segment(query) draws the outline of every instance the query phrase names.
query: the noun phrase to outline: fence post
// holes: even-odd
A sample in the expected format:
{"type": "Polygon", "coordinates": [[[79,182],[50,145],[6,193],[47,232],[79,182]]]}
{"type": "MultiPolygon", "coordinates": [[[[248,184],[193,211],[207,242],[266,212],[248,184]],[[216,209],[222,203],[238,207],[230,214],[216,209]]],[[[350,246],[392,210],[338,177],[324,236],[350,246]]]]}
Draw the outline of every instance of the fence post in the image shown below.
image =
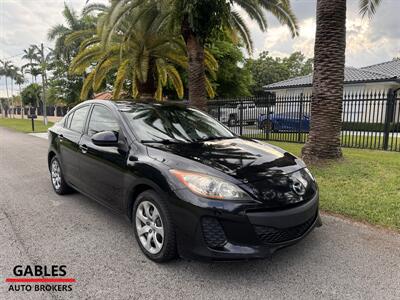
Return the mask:
{"type": "MultiPolygon", "coordinates": [[[[272,101],[270,97],[270,95],[268,95],[265,99],[265,104],[267,107],[267,124],[271,123],[270,122],[271,111],[272,101]]],[[[266,135],[265,139],[268,140],[270,139],[270,130],[264,130],[266,134],[266,135]]]]}
{"type": "Polygon", "coordinates": [[[393,118],[395,99],[395,93],[393,89],[389,89],[388,91],[386,105],[385,121],[384,126],[383,147],[384,150],[388,150],[390,134],[390,123],[392,122],[393,118]]]}
{"type": "Polygon", "coordinates": [[[240,109],[239,118],[240,118],[239,121],[240,129],[239,127],[240,136],[244,135],[243,134],[243,100],[240,101],[239,111],[240,109]]]}
{"type": "Polygon", "coordinates": [[[299,112],[299,121],[298,138],[298,142],[301,142],[302,125],[302,121],[304,117],[303,108],[303,93],[301,93],[300,96],[299,103],[300,107],[299,112]]]}

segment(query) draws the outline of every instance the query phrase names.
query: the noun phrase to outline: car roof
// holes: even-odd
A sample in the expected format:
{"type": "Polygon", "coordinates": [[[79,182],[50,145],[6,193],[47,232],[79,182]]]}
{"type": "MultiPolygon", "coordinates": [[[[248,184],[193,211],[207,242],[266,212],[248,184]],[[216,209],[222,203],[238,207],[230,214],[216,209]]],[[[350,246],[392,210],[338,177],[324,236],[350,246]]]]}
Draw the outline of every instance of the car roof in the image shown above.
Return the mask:
{"type": "Polygon", "coordinates": [[[121,111],[125,110],[129,110],[139,105],[148,106],[165,106],[178,107],[182,108],[184,107],[188,107],[189,104],[188,101],[159,101],[153,100],[149,101],[131,100],[130,99],[126,100],[120,100],[116,101],[108,100],[99,100],[93,99],[95,100],[88,100],[82,103],[91,104],[101,104],[112,107],[118,108],[116,109],[121,111]]]}

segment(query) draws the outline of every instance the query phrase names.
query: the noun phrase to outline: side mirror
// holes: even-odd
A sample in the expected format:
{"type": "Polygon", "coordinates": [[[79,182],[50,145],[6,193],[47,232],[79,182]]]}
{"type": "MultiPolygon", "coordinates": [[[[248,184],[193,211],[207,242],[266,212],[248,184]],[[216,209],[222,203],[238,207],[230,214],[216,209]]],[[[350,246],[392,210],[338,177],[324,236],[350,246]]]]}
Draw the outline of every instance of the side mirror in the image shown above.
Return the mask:
{"type": "Polygon", "coordinates": [[[105,131],[94,134],[92,137],[92,141],[95,145],[100,146],[107,147],[118,146],[118,139],[117,134],[111,131],[105,131]]]}

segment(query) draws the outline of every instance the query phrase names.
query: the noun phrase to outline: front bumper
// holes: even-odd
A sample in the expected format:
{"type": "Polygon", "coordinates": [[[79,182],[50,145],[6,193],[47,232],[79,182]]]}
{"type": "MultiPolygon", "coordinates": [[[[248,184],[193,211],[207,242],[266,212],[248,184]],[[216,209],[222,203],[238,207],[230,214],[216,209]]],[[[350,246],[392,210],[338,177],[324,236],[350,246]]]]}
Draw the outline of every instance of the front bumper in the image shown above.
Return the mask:
{"type": "Polygon", "coordinates": [[[192,193],[188,195],[186,191],[182,191],[176,195],[181,199],[186,199],[191,195],[190,201],[176,201],[180,205],[175,207],[174,215],[180,217],[176,219],[176,227],[178,250],[182,257],[191,259],[225,261],[244,260],[268,257],[277,250],[296,243],[305,237],[317,226],[321,225],[318,206],[320,201],[318,193],[310,200],[302,205],[287,209],[271,211],[258,207],[257,208],[225,202],[211,201],[207,202],[194,198],[192,193]]]}

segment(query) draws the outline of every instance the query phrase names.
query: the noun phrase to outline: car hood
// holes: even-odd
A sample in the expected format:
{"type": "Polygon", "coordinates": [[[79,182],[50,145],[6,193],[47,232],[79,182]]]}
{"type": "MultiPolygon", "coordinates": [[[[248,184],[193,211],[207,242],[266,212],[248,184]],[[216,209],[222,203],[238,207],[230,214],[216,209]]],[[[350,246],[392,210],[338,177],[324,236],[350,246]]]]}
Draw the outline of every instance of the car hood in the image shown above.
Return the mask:
{"type": "MultiPolygon", "coordinates": [[[[260,141],[237,138],[231,139],[189,144],[157,145],[150,146],[179,156],[180,157],[164,157],[162,162],[172,168],[196,171],[217,176],[221,175],[215,173],[219,171],[229,178],[236,178],[238,185],[269,208],[284,208],[311,200],[317,192],[317,186],[312,176],[307,171],[303,162],[291,154],[279,148],[260,141]],[[210,168],[198,167],[202,165],[210,168]]],[[[159,158],[160,154],[149,151],[149,155],[155,159],[159,158]]]]}
{"type": "MultiPolygon", "coordinates": [[[[233,139],[229,139],[196,143],[171,144],[167,145],[155,144],[150,147],[152,147],[184,157],[210,167],[227,175],[231,176],[244,183],[252,182],[264,179],[272,175],[291,173],[305,167],[301,160],[277,147],[255,140],[248,140],[240,138],[233,139]]],[[[175,164],[169,167],[176,167],[175,164]]]]}

